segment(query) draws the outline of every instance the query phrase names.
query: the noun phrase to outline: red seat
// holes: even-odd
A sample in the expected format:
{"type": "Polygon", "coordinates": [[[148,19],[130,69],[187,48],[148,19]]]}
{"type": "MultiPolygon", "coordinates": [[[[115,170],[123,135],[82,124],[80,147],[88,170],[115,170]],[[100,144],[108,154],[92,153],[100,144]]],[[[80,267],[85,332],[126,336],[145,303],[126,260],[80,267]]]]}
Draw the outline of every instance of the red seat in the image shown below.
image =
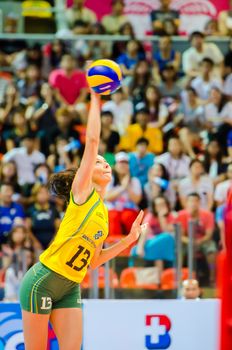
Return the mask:
{"type": "MultiPolygon", "coordinates": [[[[166,290],[175,289],[176,287],[176,271],[174,268],[170,268],[165,270],[164,270],[161,276],[161,289],[166,290]]],[[[188,268],[182,268],[182,281],[188,279],[189,277],[189,272],[188,268]]],[[[195,278],[195,272],[193,275],[193,278],[195,278]]]]}
{"type": "Polygon", "coordinates": [[[122,271],[120,278],[120,287],[125,289],[129,288],[130,289],[143,289],[156,290],[158,289],[158,285],[154,284],[147,284],[145,283],[141,284],[137,282],[136,277],[136,272],[142,268],[132,267],[131,268],[127,268],[122,271]]]}

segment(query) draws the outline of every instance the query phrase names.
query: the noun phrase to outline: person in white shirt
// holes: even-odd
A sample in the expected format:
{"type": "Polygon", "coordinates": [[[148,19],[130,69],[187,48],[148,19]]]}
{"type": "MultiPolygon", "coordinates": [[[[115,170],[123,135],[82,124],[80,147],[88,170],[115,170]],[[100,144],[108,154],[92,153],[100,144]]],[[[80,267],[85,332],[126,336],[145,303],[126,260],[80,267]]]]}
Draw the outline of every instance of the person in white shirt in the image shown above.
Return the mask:
{"type": "Polygon", "coordinates": [[[183,70],[188,77],[192,78],[198,76],[200,72],[200,63],[203,58],[212,58],[215,65],[215,75],[220,73],[218,71],[223,60],[223,55],[217,45],[213,43],[209,43],[204,41],[204,34],[200,32],[196,31],[190,35],[190,39],[191,47],[183,52],[182,60],[183,66],[183,70]]]}
{"type": "Polygon", "coordinates": [[[130,125],[133,112],[133,105],[131,101],[124,99],[124,95],[122,90],[118,90],[113,94],[111,96],[111,100],[105,103],[102,107],[102,111],[104,112],[108,111],[112,113],[114,118],[113,119],[113,124],[116,128],[120,135],[123,135],[125,132],[127,127],[130,125]]]}
{"type": "Polygon", "coordinates": [[[220,88],[222,87],[222,82],[219,78],[215,77],[212,75],[214,67],[214,61],[210,58],[205,57],[200,63],[200,74],[195,78],[191,81],[191,86],[196,92],[198,96],[201,100],[208,100],[211,88],[215,87],[220,88]]]}
{"type": "Polygon", "coordinates": [[[225,203],[227,198],[227,194],[229,189],[232,185],[232,163],[230,163],[229,165],[228,163],[227,171],[226,176],[227,174],[227,179],[216,186],[214,195],[214,199],[217,205],[217,206],[221,205],[225,203]]]}
{"type": "Polygon", "coordinates": [[[214,191],[213,182],[210,177],[204,174],[204,167],[202,162],[198,159],[193,159],[190,163],[189,167],[190,171],[190,175],[179,182],[178,190],[179,194],[180,202],[183,208],[186,206],[187,196],[191,193],[195,192],[199,194],[200,198],[200,202],[201,208],[211,210],[213,205],[213,195],[214,191]]]}
{"type": "Polygon", "coordinates": [[[178,180],[178,181],[188,176],[189,174],[189,170],[190,158],[182,152],[183,147],[179,138],[177,137],[171,137],[168,142],[168,152],[156,157],[155,161],[156,163],[160,163],[164,165],[169,175],[171,180],[178,180]]]}
{"type": "Polygon", "coordinates": [[[37,165],[46,162],[45,156],[42,153],[35,149],[35,135],[31,132],[27,133],[22,140],[22,147],[14,148],[5,154],[3,158],[3,162],[14,161],[17,167],[18,179],[19,185],[22,186],[26,184],[33,184],[35,181],[35,177],[34,170],[37,165]]]}

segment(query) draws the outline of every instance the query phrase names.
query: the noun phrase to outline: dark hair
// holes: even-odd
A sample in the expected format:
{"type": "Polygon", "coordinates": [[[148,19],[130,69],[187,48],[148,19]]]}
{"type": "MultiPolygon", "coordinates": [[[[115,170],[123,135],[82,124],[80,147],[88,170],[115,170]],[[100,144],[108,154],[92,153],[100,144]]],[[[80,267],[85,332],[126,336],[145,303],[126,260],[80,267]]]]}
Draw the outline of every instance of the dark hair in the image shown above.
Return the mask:
{"type": "Polygon", "coordinates": [[[25,237],[22,243],[22,246],[24,246],[26,240],[27,228],[23,225],[17,225],[13,227],[9,233],[8,240],[9,246],[13,249],[15,248],[13,239],[13,235],[17,229],[22,229],[25,235],[25,237]]]}
{"type": "Polygon", "coordinates": [[[196,91],[193,87],[189,86],[186,88],[187,93],[188,92],[192,92],[196,98],[198,95],[196,91]]]}
{"type": "Polygon", "coordinates": [[[152,211],[155,217],[156,215],[157,217],[158,213],[155,208],[155,201],[159,198],[164,200],[168,208],[169,213],[171,209],[170,203],[167,197],[162,194],[160,194],[154,198],[152,202],[152,211]]]}
{"type": "Polygon", "coordinates": [[[136,146],[140,144],[146,144],[148,147],[149,143],[149,142],[147,138],[143,137],[142,137],[138,139],[136,143],[136,146]]]}
{"type": "MultiPolygon", "coordinates": [[[[141,60],[139,61],[138,61],[134,68],[134,73],[132,79],[132,81],[130,85],[130,92],[131,94],[138,88],[140,76],[139,75],[137,72],[137,70],[140,65],[144,63],[147,64],[148,70],[147,68],[147,72],[143,75],[143,88],[147,88],[146,87],[149,83],[151,79],[151,71],[148,62],[145,60],[141,60]]],[[[144,95],[144,91],[142,91],[143,93],[144,95]]]]}
{"type": "Polygon", "coordinates": [[[204,165],[202,161],[198,159],[192,159],[189,165],[190,170],[194,164],[197,163],[201,164],[204,169],[204,165]]]}
{"type": "Polygon", "coordinates": [[[214,90],[220,93],[221,94],[221,98],[220,102],[218,106],[218,112],[220,113],[226,104],[227,104],[228,100],[227,96],[224,94],[223,93],[220,89],[221,88],[219,88],[215,86],[213,86],[210,91],[214,90]]]}
{"type": "Polygon", "coordinates": [[[69,203],[71,187],[77,170],[76,168],[72,168],[51,175],[48,182],[48,188],[51,194],[61,198],[65,200],[67,205],[69,203]]]}
{"type": "Polygon", "coordinates": [[[195,197],[199,199],[200,201],[200,195],[196,192],[192,192],[188,194],[187,197],[187,198],[191,197],[195,197]]]}
{"type": "Polygon", "coordinates": [[[110,111],[102,111],[101,113],[101,117],[108,116],[110,116],[113,120],[113,113],[110,111]]]}
{"type": "Polygon", "coordinates": [[[156,162],[155,162],[153,166],[155,165],[159,165],[161,167],[162,171],[162,179],[164,179],[168,181],[169,181],[169,174],[166,168],[162,163],[156,162]]]}
{"type": "Polygon", "coordinates": [[[208,147],[212,142],[216,142],[218,144],[219,150],[217,155],[216,156],[216,160],[220,169],[221,165],[222,167],[222,160],[223,156],[222,151],[220,147],[220,145],[217,139],[215,138],[213,139],[211,139],[207,146],[206,151],[205,149],[204,162],[204,167],[207,173],[209,172],[211,164],[211,159],[210,155],[208,151],[208,147]]]}
{"type": "Polygon", "coordinates": [[[158,120],[160,107],[161,97],[160,91],[159,91],[158,87],[157,87],[154,85],[148,85],[146,88],[145,92],[145,96],[144,100],[147,108],[148,108],[149,112],[150,115],[149,104],[146,94],[147,95],[148,88],[149,89],[153,89],[155,92],[157,96],[157,100],[155,102],[155,118],[152,118],[152,120],[158,120]]]}
{"type": "Polygon", "coordinates": [[[14,185],[11,183],[4,182],[0,183],[0,190],[3,186],[7,186],[12,188],[13,191],[14,189],[14,185]]]}
{"type": "Polygon", "coordinates": [[[189,37],[190,43],[194,37],[199,37],[204,38],[205,37],[203,33],[199,31],[195,31],[191,33],[189,37]]]}
{"type": "Polygon", "coordinates": [[[214,61],[210,58],[207,57],[203,58],[201,62],[200,63],[200,64],[204,63],[208,63],[209,64],[213,67],[214,65],[214,61]]]}

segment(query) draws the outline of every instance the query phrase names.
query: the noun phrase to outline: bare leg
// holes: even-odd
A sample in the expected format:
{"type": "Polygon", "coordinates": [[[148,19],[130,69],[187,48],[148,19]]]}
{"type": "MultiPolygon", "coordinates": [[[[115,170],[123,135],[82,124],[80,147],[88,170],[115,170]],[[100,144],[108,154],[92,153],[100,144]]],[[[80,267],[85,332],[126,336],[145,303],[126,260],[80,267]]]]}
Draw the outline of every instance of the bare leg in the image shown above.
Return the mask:
{"type": "Polygon", "coordinates": [[[22,310],[23,325],[24,335],[25,346],[25,350],[46,350],[47,348],[48,330],[48,324],[50,315],[38,314],[36,314],[22,310]]]}
{"type": "Polygon", "coordinates": [[[82,342],[82,310],[78,308],[62,308],[60,309],[55,309],[52,311],[50,320],[53,328],[58,340],[59,344],[59,350],[80,350],[82,342]]]}
{"type": "Polygon", "coordinates": [[[159,276],[159,280],[161,280],[161,276],[164,268],[164,264],[162,260],[156,260],[155,263],[155,265],[158,269],[159,276]]]}

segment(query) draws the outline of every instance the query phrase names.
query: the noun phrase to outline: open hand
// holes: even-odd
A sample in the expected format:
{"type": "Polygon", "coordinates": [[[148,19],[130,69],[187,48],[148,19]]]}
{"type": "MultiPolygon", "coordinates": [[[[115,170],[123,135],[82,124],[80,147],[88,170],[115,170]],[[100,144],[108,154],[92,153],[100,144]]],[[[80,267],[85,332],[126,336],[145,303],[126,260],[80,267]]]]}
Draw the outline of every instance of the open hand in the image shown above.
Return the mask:
{"type": "Polygon", "coordinates": [[[131,243],[135,242],[139,237],[143,231],[147,229],[147,224],[141,224],[144,216],[144,214],[143,210],[141,210],[138,215],[133,224],[132,225],[130,232],[127,236],[131,243]]]}

